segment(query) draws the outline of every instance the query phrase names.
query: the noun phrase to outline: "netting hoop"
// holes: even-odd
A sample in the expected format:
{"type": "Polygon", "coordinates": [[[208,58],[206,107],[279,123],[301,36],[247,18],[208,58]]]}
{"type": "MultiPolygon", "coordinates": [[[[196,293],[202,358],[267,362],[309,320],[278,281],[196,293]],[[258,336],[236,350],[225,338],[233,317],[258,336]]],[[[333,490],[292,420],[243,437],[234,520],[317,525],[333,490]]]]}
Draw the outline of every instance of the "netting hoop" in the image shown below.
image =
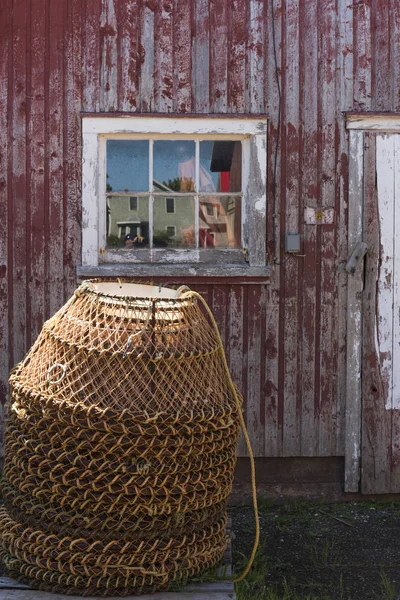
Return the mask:
{"type": "Polygon", "coordinates": [[[22,363],[10,374],[11,396],[6,433],[6,451],[3,490],[5,507],[0,514],[0,538],[5,562],[11,574],[41,589],[86,595],[123,595],[166,589],[176,581],[182,581],[218,563],[226,548],[226,504],[232,485],[237,439],[242,426],[251,459],[256,530],[256,541],[250,563],[238,581],[247,574],[255,554],[259,535],[255,489],[254,462],[242,414],[241,400],[231,378],[215,320],[202,296],[183,286],[177,290],[119,280],[115,282],[96,280],[82,283],[70,300],[44,326],[40,335],[22,363]],[[78,563],[79,528],[92,549],[81,568],[78,563]],[[66,535],[72,546],[58,553],[64,542],[66,535]],[[132,540],[136,539],[140,548],[133,553],[132,540]],[[110,548],[120,548],[123,558],[110,548]],[[40,514],[51,518],[41,523],[40,514]]]}

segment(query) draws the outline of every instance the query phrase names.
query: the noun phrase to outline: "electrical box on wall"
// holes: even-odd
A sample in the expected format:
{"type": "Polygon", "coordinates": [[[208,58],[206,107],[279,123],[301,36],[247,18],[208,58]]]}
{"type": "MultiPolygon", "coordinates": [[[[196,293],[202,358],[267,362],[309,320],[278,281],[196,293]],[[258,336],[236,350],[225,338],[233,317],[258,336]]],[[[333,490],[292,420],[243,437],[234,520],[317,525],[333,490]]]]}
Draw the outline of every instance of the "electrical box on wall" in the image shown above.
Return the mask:
{"type": "Polygon", "coordinates": [[[300,251],[300,234],[296,233],[286,233],[285,236],[285,252],[292,253],[299,253],[300,251]]]}

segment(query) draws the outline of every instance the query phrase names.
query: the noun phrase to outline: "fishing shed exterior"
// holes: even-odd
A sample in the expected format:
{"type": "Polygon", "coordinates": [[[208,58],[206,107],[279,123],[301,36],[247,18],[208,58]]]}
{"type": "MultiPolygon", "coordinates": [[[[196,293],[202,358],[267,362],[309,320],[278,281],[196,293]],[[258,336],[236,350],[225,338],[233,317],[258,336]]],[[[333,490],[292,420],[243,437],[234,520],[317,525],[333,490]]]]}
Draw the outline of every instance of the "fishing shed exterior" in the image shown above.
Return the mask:
{"type": "Polygon", "coordinates": [[[344,490],[371,493],[400,492],[400,381],[396,366],[399,355],[398,282],[399,278],[400,118],[400,8],[396,0],[285,0],[58,0],[0,0],[0,192],[2,212],[0,240],[0,402],[6,402],[8,372],[26,353],[46,320],[68,299],[80,279],[99,276],[130,276],[165,283],[186,284],[204,294],[217,318],[234,381],[243,395],[246,421],[261,473],[276,461],[307,459],[307,464],[343,464],[344,490]],[[124,164],[128,150],[136,161],[124,164]]]}

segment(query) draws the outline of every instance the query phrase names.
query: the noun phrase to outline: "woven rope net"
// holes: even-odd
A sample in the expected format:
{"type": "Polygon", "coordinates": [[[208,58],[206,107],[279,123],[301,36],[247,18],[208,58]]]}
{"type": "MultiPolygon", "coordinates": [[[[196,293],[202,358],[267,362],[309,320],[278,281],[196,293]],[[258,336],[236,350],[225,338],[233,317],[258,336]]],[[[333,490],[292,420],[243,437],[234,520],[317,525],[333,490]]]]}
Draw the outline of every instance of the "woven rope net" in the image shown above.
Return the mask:
{"type": "Polygon", "coordinates": [[[232,484],[241,414],[236,392],[229,377],[218,332],[210,324],[195,293],[124,282],[84,281],[66,305],[46,323],[30,352],[10,375],[11,394],[6,429],[5,465],[2,486],[4,505],[0,512],[1,557],[11,575],[39,589],[81,595],[121,595],[146,593],[170,587],[218,564],[226,548],[226,504],[232,484]]]}

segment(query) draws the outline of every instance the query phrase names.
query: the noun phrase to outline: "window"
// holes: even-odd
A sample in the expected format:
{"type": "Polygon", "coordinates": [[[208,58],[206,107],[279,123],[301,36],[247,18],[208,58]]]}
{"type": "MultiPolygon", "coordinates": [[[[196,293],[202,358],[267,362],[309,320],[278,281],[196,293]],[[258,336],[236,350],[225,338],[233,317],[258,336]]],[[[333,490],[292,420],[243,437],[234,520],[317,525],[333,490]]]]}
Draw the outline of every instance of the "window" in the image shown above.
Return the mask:
{"type": "Polygon", "coordinates": [[[246,267],[265,267],[266,167],[266,119],[250,118],[175,118],[134,116],[116,117],[83,116],[83,201],[84,223],[81,273],[89,274],[91,268],[109,264],[116,265],[143,264],[152,273],[151,266],[169,263],[196,266],[208,264],[216,268],[224,264],[246,267]]]}
{"type": "Polygon", "coordinates": [[[174,198],[168,197],[170,198],[166,198],[166,212],[169,213],[175,213],[175,202],[174,198]]]}
{"type": "Polygon", "coordinates": [[[166,230],[168,238],[170,238],[170,239],[174,238],[176,234],[176,230],[175,226],[166,226],[166,230]]]}

